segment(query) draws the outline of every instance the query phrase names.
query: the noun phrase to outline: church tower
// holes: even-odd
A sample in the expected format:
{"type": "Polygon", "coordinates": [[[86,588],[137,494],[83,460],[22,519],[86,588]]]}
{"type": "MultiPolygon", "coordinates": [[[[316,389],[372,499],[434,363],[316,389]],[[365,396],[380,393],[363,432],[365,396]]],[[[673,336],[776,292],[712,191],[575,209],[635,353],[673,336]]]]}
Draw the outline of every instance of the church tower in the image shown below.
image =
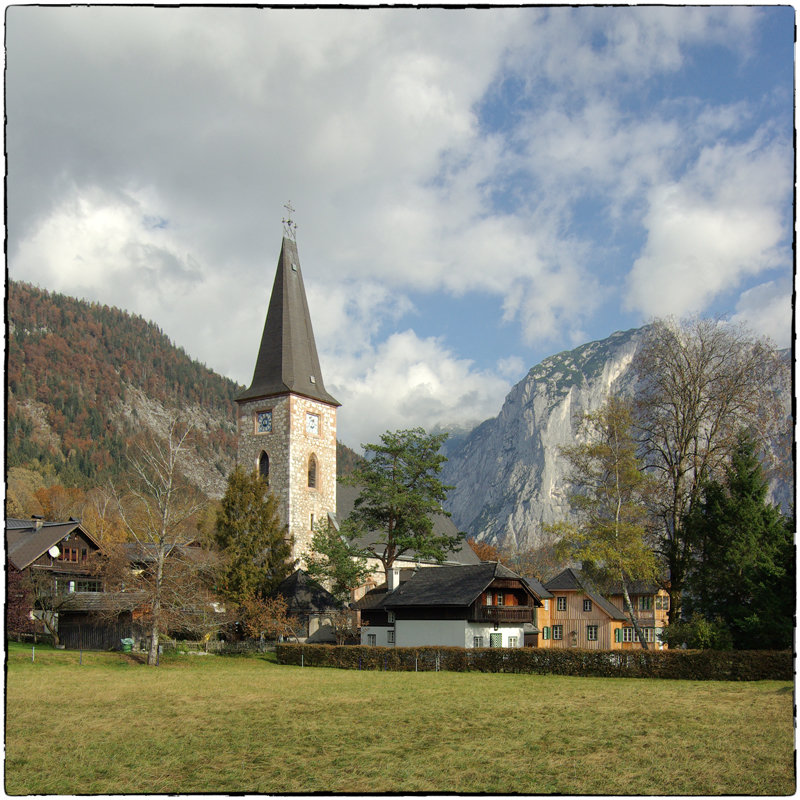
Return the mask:
{"type": "Polygon", "coordinates": [[[309,550],[313,527],[317,521],[325,522],[329,514],[336,514],[336,408],[341,405],[325,390],[314,338],[296,244],[293,237],[284,236],[252,382],[236,399],[238,404],[238,464],[258,471],[278,500],[282,518],[294,540],[293,557],[303,560],[309,550]]]}

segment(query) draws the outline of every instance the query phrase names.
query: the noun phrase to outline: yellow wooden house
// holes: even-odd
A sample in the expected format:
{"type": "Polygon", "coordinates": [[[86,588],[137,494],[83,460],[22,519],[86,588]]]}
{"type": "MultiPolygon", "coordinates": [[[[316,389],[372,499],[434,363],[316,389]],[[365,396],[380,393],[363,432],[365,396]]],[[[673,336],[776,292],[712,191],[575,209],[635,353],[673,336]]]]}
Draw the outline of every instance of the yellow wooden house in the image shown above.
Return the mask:
{"type": "MultiPolygon", "coordinates": [[[[538,638],[538,647],[575,648],[606,650],[642,648],[625,610],[621,587],[604,598],[578,569],[567,568],[543,586],[553,596],[544,601],[544,608],[538,610],[538,626],[541,632],[538,638]]],[[[666,624],[669,600],[666,591],[654,585],[632,582],[629,591],[639,625],[643,628],[645,639],[654,648],[662,648],[658,635],[666,624]]]]}

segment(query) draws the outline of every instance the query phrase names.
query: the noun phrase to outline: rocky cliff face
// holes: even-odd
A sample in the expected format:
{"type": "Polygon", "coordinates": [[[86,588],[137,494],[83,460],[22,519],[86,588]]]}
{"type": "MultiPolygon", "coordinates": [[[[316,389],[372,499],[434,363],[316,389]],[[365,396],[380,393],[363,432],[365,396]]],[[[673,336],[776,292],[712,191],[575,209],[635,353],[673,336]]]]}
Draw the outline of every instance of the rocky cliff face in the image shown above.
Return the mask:
{"type": "MultiPolygon", "coordinates": [[[[602,406],[611,392],[629,396],[636,392],[632,360],[647,328],[614,333],[609,338],[554,355],[532,368],[508,395],[498,416],[485,422],[466,435],[452,436],[445,444],[444,482],[455,487],[448,495],[447,508],[459,529],[479,540],[521,548],[542,544],[542,526],[569,516],[567,469],[564,459],[559,457],[559,448],[576,442],[576,428],[583,415],[602,406]]],[[[771,479],[773,501],[788,509],[794,495],[790,474],[771,479]]],[[[786,430],[791,431],[790,353],[782,353],[787,366],[785,378],[777,388],[787,413],[786,430]]]]}
{"type": "Polygon", "coordinates": [[[454,437],[447,443],[444,481],[457,487],[449,493],[447,507],[459,529],[481,540],[531,547],[539,543],[542,524],[553,522],[567,515],[569,488],[566,478],[564,460],[559,457],[559,447],[574,443],[577,422],[584,414],[601,407],[610,392],[630,393],[634,388],[630,366],[644,329],[634,329],[552,356],[533,368],[509,393],[498,416],[485,422],[466,436],[454,437]]]}

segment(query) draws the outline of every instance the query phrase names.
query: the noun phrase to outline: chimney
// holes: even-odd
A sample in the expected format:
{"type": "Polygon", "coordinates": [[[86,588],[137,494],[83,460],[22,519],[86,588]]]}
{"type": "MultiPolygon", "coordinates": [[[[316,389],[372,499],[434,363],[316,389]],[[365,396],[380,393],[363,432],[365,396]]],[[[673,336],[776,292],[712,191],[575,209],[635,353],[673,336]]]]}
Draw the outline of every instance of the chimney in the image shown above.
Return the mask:
{"type": "Polygon", "coordinates": [[[37,531],[41,530],[43,523],[43,517],[38,515],[32,515],[33,525],[34,529],[37,531]]]}
{"type": "Polygon", "coordinates": [[[396,567],[391,567],[387,572],[387,587],[389,592],[393,591],[398,588],[400,581],[400,569],[396,567]]]}

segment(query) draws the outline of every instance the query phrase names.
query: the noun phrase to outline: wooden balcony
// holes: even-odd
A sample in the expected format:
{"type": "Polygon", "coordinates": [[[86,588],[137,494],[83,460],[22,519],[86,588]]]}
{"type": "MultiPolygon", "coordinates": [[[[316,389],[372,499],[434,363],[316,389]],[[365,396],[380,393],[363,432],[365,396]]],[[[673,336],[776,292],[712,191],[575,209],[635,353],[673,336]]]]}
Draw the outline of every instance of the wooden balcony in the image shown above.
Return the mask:
{"type": "Polygon", "coordinates": [[[530,606],[490,606],[480,605],[473,608],[469,621],[480,622],[516,623],[520,624],[534,621],[534,607],[530,606]]]}

